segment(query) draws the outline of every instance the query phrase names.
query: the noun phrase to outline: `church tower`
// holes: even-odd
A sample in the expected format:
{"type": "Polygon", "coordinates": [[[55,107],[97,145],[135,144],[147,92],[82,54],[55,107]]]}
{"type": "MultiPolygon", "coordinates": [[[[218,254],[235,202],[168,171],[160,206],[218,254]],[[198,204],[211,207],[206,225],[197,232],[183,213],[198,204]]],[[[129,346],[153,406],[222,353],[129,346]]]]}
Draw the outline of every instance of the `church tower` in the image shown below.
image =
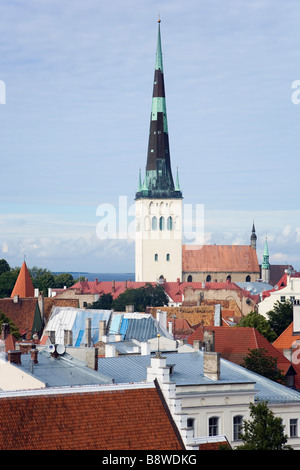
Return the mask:
{"type": "Polygon", "coordinates": [[[267,238],[265,241],[265,245],[263,255],[263,261],[261,266],[262,276],[262,281],[267,282],[265,283],[270,283],[270,272],[269,253],[268,249],[267,238]]]}
{"type": "Polygon", "coordinates": [[[175,281],[182,278],[182,195],[179,184],[178,170],[175,185],[173,178],[171,166],[166,106],[163,65],[161,41],[160,24],[159,19],[154,79],[147,160],[143,183],[140,173],[139,186],[135,199],[136,232],[135,249],[135,282],[156,282],[164,279],[169,282],[175,281]]]}

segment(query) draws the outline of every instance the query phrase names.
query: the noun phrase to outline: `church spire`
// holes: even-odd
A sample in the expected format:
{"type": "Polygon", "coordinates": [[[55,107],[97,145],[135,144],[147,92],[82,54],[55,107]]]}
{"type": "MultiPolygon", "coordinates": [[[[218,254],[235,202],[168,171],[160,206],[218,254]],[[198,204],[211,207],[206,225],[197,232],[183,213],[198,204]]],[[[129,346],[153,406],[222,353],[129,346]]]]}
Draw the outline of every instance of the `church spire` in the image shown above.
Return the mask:
{"type": "Polygon", "coordinates": [[[147,159],[145,179],[143,188],[148,188],[137,192],[136,199],[148,197],[155,198],[182,198],[182,193],[174,185],[171,167],[167,117],[163,67],[160,25],[161,22],[159,18],[158,23],[158,30],[156,54],[154,78],[150,127],[147,159]]]}

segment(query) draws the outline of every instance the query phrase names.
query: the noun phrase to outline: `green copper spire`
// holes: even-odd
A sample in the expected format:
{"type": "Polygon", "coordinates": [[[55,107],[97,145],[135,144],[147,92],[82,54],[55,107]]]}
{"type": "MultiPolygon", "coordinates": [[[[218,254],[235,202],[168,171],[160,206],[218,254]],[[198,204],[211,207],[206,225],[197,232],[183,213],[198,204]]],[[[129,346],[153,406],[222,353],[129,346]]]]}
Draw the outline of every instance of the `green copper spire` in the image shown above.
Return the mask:
{"type": "Polygon", "coordinates": [[[268,246],[267,242],[267,238],[266,237],[265,243],[263,255],[262,269],[270,269],[269,256],[268,246]]]}
{"type": "Polygon", "coordinates": [[[136,199],[144,197],[159,198],[183,198],[178,184],[174,188],[174,184],[171,167],[168,129],[166,105],[163,66],[160,26],[160,18],[158,21],[158,30],[154,79],[153,89],[149,136],[146,172],[143,188],[136,195],[136,199]]]}
{"type": "Polygon", "coordinates": [[[156,57],[155,70],[161,70],[162,74],[163,72],[163,68],[162,51],[161,42],[160,23],[160,18],[158,21],[159,26],[158,29],[157,48],[156,53],[156,57]]]}

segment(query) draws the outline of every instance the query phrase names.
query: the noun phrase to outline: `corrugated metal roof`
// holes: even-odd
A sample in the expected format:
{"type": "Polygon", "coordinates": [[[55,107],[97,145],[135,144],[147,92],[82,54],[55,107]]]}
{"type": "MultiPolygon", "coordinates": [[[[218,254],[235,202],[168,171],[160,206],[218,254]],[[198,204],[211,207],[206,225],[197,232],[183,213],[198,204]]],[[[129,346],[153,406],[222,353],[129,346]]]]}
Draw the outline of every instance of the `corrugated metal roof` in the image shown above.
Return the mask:
{"type": "Polygon", "coordinates": [[[45,328],[45,331],[55,331],[55,342],[58,344],[64,344],[64,330],[72,331],[73,341],[73,346],[78,346],[85,343],[85,331],[86,325],[85,323],[87,318],[91,318],[91,338],[93,343],[99,342],[99,321],[105,320],[107,324],[111,315],[111,310],[83,309],[68,307],[54,307],[48,322],[45,328]]]}

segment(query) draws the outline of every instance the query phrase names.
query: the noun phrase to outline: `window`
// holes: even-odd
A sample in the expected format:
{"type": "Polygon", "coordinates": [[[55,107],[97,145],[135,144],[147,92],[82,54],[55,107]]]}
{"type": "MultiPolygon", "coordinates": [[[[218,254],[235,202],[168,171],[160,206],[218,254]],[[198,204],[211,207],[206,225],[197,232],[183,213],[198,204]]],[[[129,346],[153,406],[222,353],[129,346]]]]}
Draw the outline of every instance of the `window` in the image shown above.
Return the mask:
{"type": "Polygon", "coordinates": [[[290,437],[298,437],[298,420],[296,419],[290,419],[290,437]]]}
{"type": "Polygon", "coordinates": [[[154,256],[154,260],[157,261],[158,261],[158,254],[155,254],[154,256]]]}
{"type": "Polygon", "coordinates": [[[245,281],[247,282],[251,282],[251,276],[249,275],[247,275],[245,281]]]}
{"type": "Polygon", "coordinates": [[[209,419],[209,436],[215,436],[219,434],[218,430],[219,426],[219,418],[217,417],[212,417],[210,418],[209,419]]]}
{"type": "Polygon", "coordinates": [[[227,282],[231,282],[231,275],[228,275],[226,279],[227,282]]]}
{"type": "Polygon", "coordinates": [[[169,231],[173,229],[173,221],[171,216],[169,216],[167,220],[167,230],[169,230],[169,231]]]}
{"type": "Polygon", "coordinates": [[[187,428],[192,429],[193,431],[193,437],[195,437],[195,421],[197,421],[193,418],[188,418],[187,421],[187,428]]]}
{"type": "Polygon", "coordinates": [[[206,282],[211,282],[211,275],[208,275],[206,278],[206,282]]]}
{"type": "Polygon", "coordinates": [[[189,275],[187,278],[187,282],[192,282],[192,275],[189,275]]]}
{"type": "Polygon", "coordinates": [[[286,299],[285,296],[281,296],[280,298],[280,302],[285,302],[286,299]]]}
{"type": "Polygon", "coordinates": [[[152,230],[157,230],[157,217],[154,216],[152,219],[152,230]]]}
{"type": "Polygon", "coordinates": [[[165,226],[165,221],[164,217],[160,217],[159,222],[159,228],[160,230],[164,230],[165,226]]]}
{"type": "Polygon", "coordinates": [[[170,261],[170,255],[168,252],[166,255],[166,261],[170,261]]]}
{"type": "Polygon", "coordinates": [[[241,440],[241,437],[240,437],[242,429],[243,417],[239,415],[238,415],[233,418],[233,439],[234,441],[241,440]]]}

